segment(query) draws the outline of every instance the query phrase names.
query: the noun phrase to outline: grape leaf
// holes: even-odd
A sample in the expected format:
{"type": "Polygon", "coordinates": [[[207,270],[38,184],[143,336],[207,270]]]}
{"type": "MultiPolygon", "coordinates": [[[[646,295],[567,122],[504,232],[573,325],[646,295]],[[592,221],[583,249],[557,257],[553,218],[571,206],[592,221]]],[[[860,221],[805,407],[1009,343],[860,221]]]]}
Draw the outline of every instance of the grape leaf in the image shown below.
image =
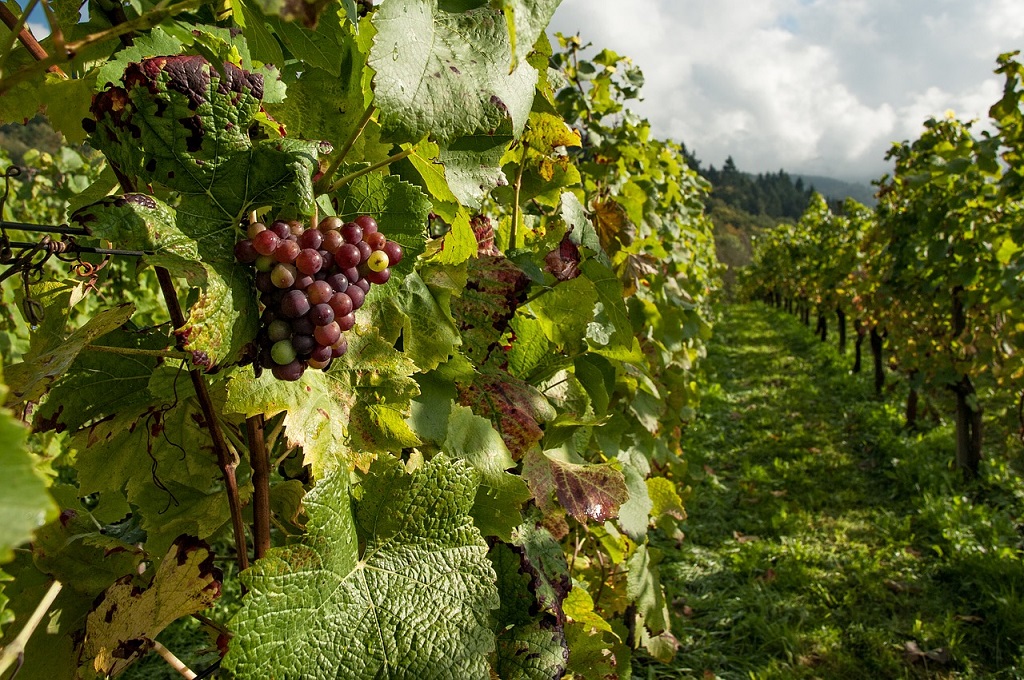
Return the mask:
{"type": "Polygon", "coordinates": [[[524,459],[523,475],[527,480],[539,507],[546,512],[552,510],[554,494],[563,508],[579,522],[585,523],[589,520],[601,522],[617,516],[621,505],[628,500],[629,496],[623,473],[610,464],[580,464],[567,462],[535,449],[529,452],[524,459]]]}
{"type": "MultiPolygon", "coordinates": [[[[3,500],[0,504],[0,564],[10,561],[13,556],[13,549],[31,539],[33,531],[42,525],[57,512],[46,489],[47,485],[42,476],[37,472],[34,458],[26,447],[27,428],[5,409],[0,409],[0,476],[4,481],[4,491],[3,500]]],[[[0,401],[7,389],[0,382],[0,401]]]]}
{"type": "Polygon", "coordinates": [[[554,410],[541,393],[528,384],[499,369],[485,368],[475,375],[472,382],[458,384],[460,405],[472,407],[473,412],[489,419],[504,441],[514,459],[519,460],[540,441],[544,433],[539,424],[555,417],[554,410]]]}
{"type": "Polygon", "coordinates": [[[412,272],[402,280],[396,294],[375,302],[373,306],[374,323],[389,341],[395,342],[401,336],[403,353],[422,370],[431,370],[449,359],[461,342],[460,336],[449,311],[445,309],[417,272],[412,272]]]}
{"type": "Polygon", "coordinates": [[[80,352],[95,339],[117,328],[129,320],[135,309],[134,304],[126,303],[113,308],[100,311],[86,323],[68,336],[60,346],[34,357],[29,361],[13,364],[6,369],[8,385],[11,389],[6,402],[10,405],[39,400],[52,383],[67,372],[80,352]]]}
{"type": "Polygon", "coordinates": [[[661,552],[642,543],[626,562],[627,570],[626,595],[636,608],[638,621],[644,634],[640,636],[646,643],[648,650],[663,662],[670,661],[678,645],[670,633],[670,615],[663,587],[660,582],[658,564],[661,559],[661,552]]]}
{"type": "Polygon", "coordinates": [[[513,532],[512,542],[521,551],[522,567],[530,576],[531,581],[530,585],[538,606],[543,610],[553,615],[559,625],[565,622],[563,603],[572,588],[572,582],[565,554],[560,544],[548,530],[536,523],[535,518],[527,520],[513,532]]]}
{"type": "Polygon", "coordinates": [[[249,416],[262,413],[268,417],[284,411],[285,432],[290,444],[302,446],[305,463],[311,465],[314,476],[318,477],[337,466],[366,468],[375,453],[416,445],[420,441],[405,422],[412,398],[418,393],[417,383],[410,377],[415,371],[415,365],[383,339],[371,326],[361,323],[345,335],[349,340],[349,351],[334,363],[329,373],[309,369],[297,382],[281,382],[267,372],[255,379],[249,370],[236,371],[228,384],[227,411],[249,416]]]}
{"type": "Polygon", "coordinates": [[[397,460],[388,456],[375,462],[363,484],[362,500],[350,504],[347,470],[326,477],[306,496],[304,504],[309,515],[308,534],[303,544],[274,549],[241,576],[250,591],[231,625],[236,633],[223,665],[237,677],[400,678],[489,678],[486,655],[494,649],[494,638],[488,627],[489,611],[499,605],[494,571],[486,556],[487,548],[468,515],[475,496],[476,476],[467,465],[438,456],[408,475],[397,460]]]}
{"type": "Polygon", "coordinates": [[[538,75],[534,68],[522,60],[510,74],[511,54],[507,26],[500,12],[486,6],[464,11],[446,11],[437,0],[409,0],[405,2],[384,2],[372,18],[377,31],[367,64],[375,71],[373,87],[385,136],[399,141],[418,140],[429,133],[440,143],[480,132],[492,133],[510,119],[515,136],[521,134],[531,107],[538,75]]]}
{"type": "Polygon", "coordinates": [[[484,536],[496,536],[509,541],[513,529],[521,523],[520,508],[532,495],[523,479],[506,471],[515,467],[515,462],[501,438],[487,419],[474,415],[469,408],[454,405],[448,421],[447,436],[441,447],[450,456],[468,461],[480,473],[481,479],[472,513],[477,526],[484,536]]]}
{"type": "Polygon", "coordinates": [[[589,324],[593,321],[595,306],[598,300],[598,294],[593,283],[585,277],[579,277],[558,284],[531,302],[528,308],[535,316],[548,339],[560,349],[571,351],[579,349],[588,329],[589,324]]]}
{"type": "Polygon", "coordinates": [[[178,535],[186,534],[206,539],[227,522],[228,509],[223,497],[220,474],[202,413],[194,397],[186,373],[165,364],[156,368],[145,391],[138,393],[133,404],[77,432],[72,440],[78,451],[78,478],[81,494],[109,492],[123,493],[138,510],[147,533],[146,548],[161,555],[178,535]]]}
{"type": "Polygon", "coordinates": [[[118,674],[143,655],[151,650],[158,634],[176,619],[206,609],[220,597],[222,576],[220,569],[214,566],[213,555],[205,544],[185,535],[174,543],[161,562],[151,584],[143,590],[134,585],[135,575],[128,575],[118,580],[103,593],[87,617],[85,641],[82,646],[80,660],[83,671],[105,676],[118,674]]]}
{"type": "Polygon", "coordinates": [[[620,456],[619,460],[622,465],[622,470],[629,496],[627,501],[622,504],[619,510],[619,523],[624,532],[633,540],[639,542],[647,533],[653,503],[648,494],[644,471],[640,469],[630,461],[620,456]]]}
{"type": "Polygon", "coordinates": [[[530,590],[531,580],[529,574],[523,571],[521,556],[504,543],[497,543],[488,555],[495,569],[501,605],[495,614],[496,652],[493,666],[502,680],[548,680],[564,676],[569,653],[561,625],[552,617],[543,612],[538,617],[535,612],[536,602],[530,590]]]}
{"type": "Polygon", "coordinates": [[[458,199],[461,204],[470,208],[479,208],[486,195],[495,187],[508,185],[508,180],[502,170],[501,159],[514,138],[509,134],[501,134],[500,130],[497,134],[481,134],[464,136],[453,140],[440,148],[439,159],[444,166],[445,176],[450,190],[458,199]]]}
{"type": "Polygon", "coordinates": [[[452,312],[462,333],[465,354],[478,365],[483,364],[499,342],[521,301],[523,294],[529,285],[529,279],[521,269],[508,259],[498,256],[481,256],[469,262],[467,283],[460,296],[452,301],[452,312]]]}
{"type": "MultiPolygon", "coordinates": [[[[34,426],[37,431],[54,430],[58,432],[79,430],[86,422],[100,419],[132,409],[139,403],[141,394],[147,389],[154,370],[163,360],[157,358],[84,350],[76,359],[66,374],[51,387],[47,400],[35,411],[34,426]]],[[[105,335],[93,345],[124,348],[158,350],[167,348],[169,341],[165,333],[155,332],[142,333],[118,329],[105,335]]]]}

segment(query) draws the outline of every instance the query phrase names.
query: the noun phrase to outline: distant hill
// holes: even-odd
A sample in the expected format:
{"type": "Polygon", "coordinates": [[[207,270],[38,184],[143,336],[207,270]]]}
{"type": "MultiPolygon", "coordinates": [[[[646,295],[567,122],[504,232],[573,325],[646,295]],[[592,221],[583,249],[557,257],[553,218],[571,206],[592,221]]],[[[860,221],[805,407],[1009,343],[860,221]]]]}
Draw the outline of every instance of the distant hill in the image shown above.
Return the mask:
{"type": "Polygon", "coordinates": [[[872,207],[876,205],[877,201],[874,196],[876,188],[866,183],[852,183],[828,177],[809,175],[793,175],[794,179],[801,179],[804,185],[813,188],[824,196],[830,203],[834,201],[842,201],[849,197],[867,206],[872,207]]]}

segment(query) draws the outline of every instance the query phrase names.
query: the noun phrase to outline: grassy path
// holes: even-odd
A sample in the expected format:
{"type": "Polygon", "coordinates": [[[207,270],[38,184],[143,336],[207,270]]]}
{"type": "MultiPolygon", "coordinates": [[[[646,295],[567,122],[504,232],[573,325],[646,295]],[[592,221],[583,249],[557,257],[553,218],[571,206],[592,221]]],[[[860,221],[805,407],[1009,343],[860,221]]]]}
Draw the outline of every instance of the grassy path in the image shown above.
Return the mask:
{"type": "Polygon", "coordinates": [[[757,305],[727,307],[708,358],[714,388],[701,406],[702,417],[688,431],[684,451],[690,464],[692,490],[685,540],[680,546],[664,545],[663,577],[676,617],[673,628],[682,646],[673,663],[633,669],[637,678],[1024,678],[1024,569],[1021,559],[1021,523],[1024,489],[1009,463],[988,462],[985,483],[965,488],[947,465],[953,454],[948,425],[913,438],[900,432],[897,414],[872,398],[868,376],[848,376],[849,358],[841,359],[791,316],[757,305]]]}

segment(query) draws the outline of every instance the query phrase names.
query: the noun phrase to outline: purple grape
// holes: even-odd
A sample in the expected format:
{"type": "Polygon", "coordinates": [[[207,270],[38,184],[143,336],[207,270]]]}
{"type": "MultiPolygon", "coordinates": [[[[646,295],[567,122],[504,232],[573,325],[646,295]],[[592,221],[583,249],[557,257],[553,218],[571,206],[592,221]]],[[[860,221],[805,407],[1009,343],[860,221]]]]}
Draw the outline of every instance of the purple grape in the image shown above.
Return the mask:
{"type": "Polygon", "coordinates": [[[318,345],[310,352],[310,360],[311,362],[315,361],[324,363],[328,361],[333,357],[331,346],[318,345]]]}
{"type": "Polygon", "coordinates": [[[357,246],[350,243],[346,243],[339,247],[335,254],[335,263],[341,269],[345,269],[352,268],[358,265],[362,258],[361,252],[357,246]]]}
{"type": "Polygon", "coordinates": [[[323,259],[318,251],[310,248],[305,248],[301,250],[296,258],[295,263],[299,271],[311,276],[319,271],[323,265],[323,259]]]}
{"type": "Polygon", "coordinates": [[[269,229],[279,236],[279,238],[284,239],[288,238],[291,234],[289,224],[281,220],[276,220],[270,225],[269,229]]]}
{"type": "Polygon", "coordinates": [[[315,326],[311,320],[309,320],[307,316],[303,316],[303,317],[296,319],[291,322],[292,331],[296,334],[308,335],[312,335],[315,328],[315,326]]]}
{"type": "Polygon", "coordinates": [[[272,373],[276,379],[287,381],[295,381],[301,378],[305,369],[305,364],[297,360],[285,365],[274,365],[272,368],[272,373]]]}
{"type": "Polygon", "coordinates": [[[303,316],[309,311],[310,307],[309,301],[307,295],[303,292],[299,290],[289,290],[283,297],[280,304],[280,312],[286,317],[294,319],[303,316]]]}
{"type": "Polygon", "coordinates": [[[280,243],[282,241],[274,231],[266,230],[258,233],[252,240],[253,246],[258,253],[262,255],[272,255],[280,243]]]}
{"type": "Polygon", "coordinates": [[[389,240],[384,246],[383,250],[388,256],[391,267],[397,265],[402,259],[404,254],[402,246],[395,241],[389,240]]]}
{"type": "Polygon", "coordinates": [[[352,300],[353,310],[357,310],[363,305],[365,298],[365,291],[357,285],[351,285],[345,294],[352,300]]]}
{"type": "Polygon", "coordinates": [[[281,241],[277,248],[274,252],[273,256],[276,261],[290,264],[294,262],[301,249],[296,241],[289,238],[281,241]]]}
{"type": "Polygon", "coordinates": [[[299,245],[304,249],[310,249],[319,250],[323,241],[323,234],[317,229],[309,229],[304,232],[298,240],[299,245]]]}
{"type": "Polygon", "coordinates": [[[331,284],[325,279],[320,281],[314,281],[306,290],[310,303],[314,305],[324,303],[328,303],[335,292],[331,284]]]}
{"type": "Polygon", "coordinates": [[[295,351],[299,355],[306,356],[314,349],[317,343],[313,336],[307,335],[293,335],[291,339],[291,343],[295,351]]]}
{"type": "Polygon", "coordinates": [[[335,293],[332,297],[329,303],[334,313],[336,318],[351,313],[354,309],[352,300],[347,294],[342,292],[343,293],[335,293]]]}
{"type": "Polygon", "coordinates": [[[236,260],[242,263],[247,264],[254,263],[260,254],[254,248],[251,240],[245,239],[237,242],[234,247],[234,255],[236,260]]]}
{"type": "Polygon", "coordinates": [[[355,320],[354,313],[350,313],[341,317],[336,317],[335,323],[343,332],[351,329],[355,324],[355,320]]]}
{"type": "Polygon", "coordinates": [[[388,267],[380,271],[368,271],[364,280],[371,284],[380,285],[386,284],[389,280],[391,275],[391,271],[388,267]]]}
{"type": "Polygon", "coordinates": [[[257,290],[263,293],[269,293],[274,290],[275,287],[271,278],[271,274],[268,272],[263,272],[261,271],[256,273],[255,282],[257,290]]]}
{"type": "Polygon", "coordinates": [[[327,231],[323,236],[322,248],[328,252],[335,253],[344,244],[344,240],[339,231],[327,231]]]}
{"type": "Polygon", "coordinates": [[[333,321],[329,324],[317,327],[313,334],[316,342],[322,345],[329,346],[337,342],[341,336],[342,329],[339,323],[333,321]]]}
{"type": "Polygon", "coordinates": [[[343,273],[333,273],[325,280],[331,287],[334,292],[344,293],[349,285],[349,280],[343,273]]]}
{"type": "Polygon", "coordinates": [[[355,218],[354,222],[362,227],[364,235],[374,233],[378,231],[378,223],[373,217],[366,215],[361,215],[355,218]]]}
{"type": "Polygon", "coordinates": [[[335,315],[333,310],[330,305],[323,303],[312,306],[307,316],[317,327],[326,326],[334,321],[335,315]]]}
{"type": "Polygon", "coordinates": [[[340,232],[345,242],[353,245],[363,240],[363,230],[361,226],[354,222],[348,222],[343,225],[340,232]]]}

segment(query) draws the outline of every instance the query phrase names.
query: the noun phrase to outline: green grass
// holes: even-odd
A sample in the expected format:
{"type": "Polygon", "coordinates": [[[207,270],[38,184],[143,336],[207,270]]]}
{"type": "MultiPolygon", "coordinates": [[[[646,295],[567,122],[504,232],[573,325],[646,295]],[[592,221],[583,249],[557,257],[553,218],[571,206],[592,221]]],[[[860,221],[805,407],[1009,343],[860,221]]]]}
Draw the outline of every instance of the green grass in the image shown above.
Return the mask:
{"type": "Polygon", "coordinates": [[[951,425],[939,424],[920,434],[905,434],[898,414],[899,386],[888,396],[889,406],[873,398],[869,375],[850,376],[851,357],[840,357],[830,343],[825,346],[794,318],[760,305],[726,307],[707,358],[713,386],[684,442],[692,476],[685,541],[680,546],[664,545],[663,580],[675,613],[673,628],[681,647],[672,664],[639,661],[633,672],[639,678],[1024,678],[1024,571],[1021,530],[1024,494],[1020,471],[1020,445],[1012,446],[990,426],[983,482],[967,485],[950,465],[954,455],[951,425]]]}

